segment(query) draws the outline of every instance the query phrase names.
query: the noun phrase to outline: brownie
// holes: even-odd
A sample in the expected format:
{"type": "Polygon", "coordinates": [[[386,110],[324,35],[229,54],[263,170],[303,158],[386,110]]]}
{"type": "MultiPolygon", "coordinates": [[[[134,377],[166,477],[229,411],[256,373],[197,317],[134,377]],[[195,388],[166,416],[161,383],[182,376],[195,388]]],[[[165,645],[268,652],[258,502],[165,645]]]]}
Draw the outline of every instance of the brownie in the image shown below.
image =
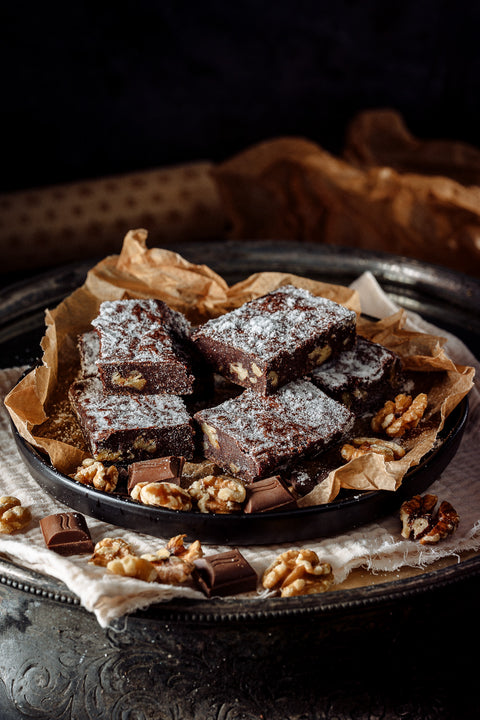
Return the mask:
{"type": "Polygon", "coordinates": [[[325,298],[315,296],[306,290],[286,285],[217,318],[210,319],[193,333],[192,339],[212,368],[233,382],[265,395],[273,394],[283,385],[309,373],[327,359],[352,346],[355,340],[356,314],[343,306],[325,298]]]}
{"type": "Polygon", "coordinates": [[[93,455],[97,460],[115,462],[129,462],[170,455],[180,455],[188,459],[193,459],[195,433],[192,421],[182,398],[175,395],[159,394],[153,395],[127,394],[117,395],[106,393],[99,377],[86,377],[73,383],[69,389],[69,399],[79,421],[81,429],[93,455]]]}
{"type": "Polygon", "coordinates": [[[371,410],[380,408],[386,398],[392,391],[400,369],[400,358],[392,351],[361,336],[357,336],[356,342],[353,348],[345,351],[336,357],[327,361],[320,367],[314,370],[311,375],[311,381],[332,397],[346,405],[357,415],[361,415],[371,410]]]}
{"type": "Polygon", "coordinates": [[[238,397],[228,400],[216,407],[199,411],[194,417],[200,425],[203,435],[203,447],[206,457],[213,460],[225,470],[250,482],[274,473],[301,458],[318,454],[331,444],[340,440],[354,425],[354,415],[342,404],[331,398],[310,382],[303,380],[296,380],[279,389],[274,395],[264,397],[251,390],[246,390],[238,397]]]}
{"type": "Polygon", "coordinates": [[[112,393],[177,394],[182,395],[192,393],[194,389],[195,377],[192,367],[192,359],[189,352],[191,328],[185,317],[167,306],[163,301],[154,299],[104,301],[100,306],[98,315],[91,323],[98,334],[100,342],[97,364],[105,389],[112,393]]]}

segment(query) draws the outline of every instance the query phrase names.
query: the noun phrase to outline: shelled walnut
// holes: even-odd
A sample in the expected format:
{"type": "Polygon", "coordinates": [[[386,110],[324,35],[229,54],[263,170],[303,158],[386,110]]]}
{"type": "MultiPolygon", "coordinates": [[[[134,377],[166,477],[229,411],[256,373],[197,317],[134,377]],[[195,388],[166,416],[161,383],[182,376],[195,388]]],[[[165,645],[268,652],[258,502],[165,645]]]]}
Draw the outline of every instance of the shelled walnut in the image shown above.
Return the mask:
{"type": "Polygon", "coordinates": [[[121,538],[115,538],[107,537],[96,543],[93,554],[89,562],[90,562],[96,565],[106,567],[110,561],[134,554],[129,544],[121,538]]]}
{"type": "Polygon", "coordinates": [[[436,495],[428,494],[424,496],[417,495],[403,503],[400,509],[400,517],[402,524],[402,537],[418,540],[422,544],[434,544],[447,537],[455,531],[460,521],[459,515],[448,501],[442,501],[436,514],[434,510],[438,499],[436,495]]]}
{"type": "Polygon", "coordinates": [[[31,520],[31,513],[29,509],[22,506],[18,498],[11,496],[2,496],[0,499],[0,533],[7,534],[11,534],[26,527],[31,520]]]}
{"type": "Polygon", "coordinates": [[[167,482],[141,482],[135,485],[131,493],[131,498],[147,505],[158,506],[174,510],[189,511],[193,507],[189,493],[173,483],[167,482]]]}
{"type": "Polygon", "coordinates": [[[153,565],[157,574],[156,581],[162,583],[176,585],[181,584],[189,579],[194,568],[193,562],[188,561],[169,553],[164,547],[155,553],[150,553],[139,556],[153,565]]]}
{"type": "Polygon", "coordinates": [[[245,501],[246,491],[244,484],[238,479],[225,475],[209,475],[193,482],[188,489],[189,494],[196,502],[199,510],[203,513],[227,513],[236,512],[241,509],[241,503],[245,501]]]}
{"type": "Polygon", "coordinates": [[[329,563],[321,562],[317,554],[311,550],[292,550],[281,553],[267,569],[263,575],[262,582],[264,588],[278,590],[282,597],[286,597],[319,593],[324,592],[334,583],[332,569],[329,563]]]}
{"type": "Polygon", "coordinates": [[[107,467],[101,462],[92,458],[86,458],[71,477],[75,480],[85,485],[89,485],[105,492],[112,492],[116,489],[119,474],[117,468],[113,465],[107,467]]]}
{"type": "Polygon", "coordinates": [[[138,556],[129,554],[123,557],[119,557],[112,560],[106,566],[108,571],[114,574],[134,578],[148,582],[153,582],[157,581],[158,577],[157,571],[154,565],[146,559],[138,556]]]}
{"type": "Polygon", "coordinates": [[[185,546],[184,541],[186,534],[182,534],[173,537],[167,542],[166,549],[172,555],[174,555],[188,562],[192,562],[197,559],[203,556],[203,552],[200,541],[198,540],[193,541],[188,547],[185,546]]]}
{"type": "Polygon", "coordinates": [[[192,542],[187,548],[184,543],[185,533],[171,538],[165,547],[158,550],[154,553],[146,554],[140,556],[153,564],[157,571],[157,578],[158,582],[177,585],[185,582],[189,579],[194,568],[194,560],[203,556],[203,550],[198,540],[192,542]]]}
{"type": "Polygon", "coordinates": [[[342,447],[340,451],[342,458],[347,461],[363,456],[368,453],[371,452],[384,455],[386,461],[392,461],[402,458],[405,454],[404,448],[397,443],[392,441],[377,438],[365,437],[359,437],[351,439],[350,443],[345,443],[342,447]]]}
{"type": "Polygon", "coordinates": [[[443,501],[439,506],[434,526],[419,540],[423,544],[434,544],[445,538],[456,530],[460,521],[460,517],[451,504],[447,501],[443,501]]]}
{"type": "Polygon", "coordinates": [[[406,431],[416,427],[422,418],[426,409],[428,403],[428,399],[426,393],[420,393],[412,400],[411,395],[401,394],[397,395],[394,401],[387,401],[382,409],[380,409],[372,419],[371,423],[371,427],[374,432],[384,432],[390,437],[400,437],[404,435],[406,431]]]}

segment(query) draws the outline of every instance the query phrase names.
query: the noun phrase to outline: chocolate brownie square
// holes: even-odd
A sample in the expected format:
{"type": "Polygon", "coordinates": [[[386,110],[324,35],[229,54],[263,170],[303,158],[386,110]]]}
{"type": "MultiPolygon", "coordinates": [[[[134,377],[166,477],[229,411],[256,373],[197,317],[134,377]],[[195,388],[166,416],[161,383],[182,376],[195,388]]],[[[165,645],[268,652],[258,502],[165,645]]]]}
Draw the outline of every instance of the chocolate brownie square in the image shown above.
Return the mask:
{"type": "Polygon", "coordinates": [[[192,459],[195,451],[195,432],[192,420],[185,407],[184,400],[180,396],[163,394],[150,395],[128,394],[117,395],[106,393],[99,377],[86,377],[73,383],[69,389],[69,399],[72,407],[76,414],[85,439],[89,446],[93,457],[102,461],[123,463],[170,455],[181,455],[188,459],[192,459]]]}
{"type": "Polygon", "coordinates": [[[171,309],[163,301],[154,299],[126,299],[114,301],[106,301],[101,304],[98,315],[91,323],[98,334],[100,341],[97,363],[105,389],[112,393],[134,393],[153,394],[162,393],[184,395],[194,391],[195,376],[192,369],[192,360],[189,353],[191,328],[185,317],[180,313],[171,309]]]}
{"type": "Polygon", "coordinates": [[[203,410],[195,414],[194,418],[200,425],[203,435],[203,447],[205,455],[219,465],[226,471],[238,476],[249,482],[259,479],[286,467],[300,458],[316,455],[333,443],[339,441],[352,429],[355,417],[345,406],[331,398],[309,381],[297,380],[281,387],[274,395],[264,397],[251,390],[246,390],[238,397],[228,400],[216,407],[203,410]]]}
{"type": "Polygon", "coordinates": [[[336,357],[327,361],[320,367],[314,370],[311,375],[311,381],[332,397],[346,405],[357,415],[361,415],[373,409],[381,407],[387,396],[391,394],[400,369],[400,359],[396,353],[359,335],[353,348],[345,351],[336,357]]]}
{"type": "Polygon", "coordinates": [[[306,290],[286,285],[217,318],[211,319],[195,331],[192,336],[193,341],[213,369],[235,383],[265,395],[273,394],[283,385],[295,379],[305,376],[327,359],[352,346],[355,338],[356,324],[356,313],[328,299],[316,296],[306,290]]]}

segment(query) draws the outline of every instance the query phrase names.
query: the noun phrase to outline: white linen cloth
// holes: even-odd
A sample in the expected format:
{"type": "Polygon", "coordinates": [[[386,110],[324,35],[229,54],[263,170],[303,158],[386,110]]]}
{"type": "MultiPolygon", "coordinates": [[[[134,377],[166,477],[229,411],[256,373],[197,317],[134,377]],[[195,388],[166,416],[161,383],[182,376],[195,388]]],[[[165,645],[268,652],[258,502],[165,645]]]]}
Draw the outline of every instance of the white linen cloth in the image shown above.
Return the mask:
{"type": "MultiPolygon", "coordinates": [[[[479,457],[478,444],[480,425],[480,364],[464,344],[455,337],[427,323],[416,314],[408,313],[409,328],[447,337],[446,350],[456,362],[476,367],[477,376],[470,395],[470,416],[460,447],[454,460],[428,490],[443,500],[449,500],[460,515],[460,524],[456,532],[446,540],[430,547],[402,538],[399,518],[396,514],[335,537],[280,545],[238,548],[260,576],[281,551],[296,547],[307,547],[316,551],[321,559],[330,563],[337,583],[342,582],[354,568],[364,567],[372,572],[399,570],[402,566],[423,568],[440,558],[457,556],[463,551],[477,551],[480,547],[480,485],[474,480],[479,457]]],[[[0,554],[17,564],[57,578],[78,596],[82,606],[95,614],[100,626],[105,627],[115,618],[153,604],[177,597],[204,598],[199,591],[183,586],[177,587],[145,582],[110,574],[105,569],[88,563],[88,556],[62,557],[46,548],[38,522],[44,516],[67,509],[43,491],[31,477],[18,454],[10,429],[10,420],[3,404],[4,397],[21,375],[22,368],[10,368],[0,371],[0,434],[2,451],[0,455],[0,495],[13,495],[32,510],[33,519],[27,531],[9,535],[0,535],[0,554]]],[[[130,543],[137,554],[152,552],[165,545],[169,538],[161,539],[113,526],[92,518],[86,518],[94,543],[105,537],[122,537],[130,543]]],[[[385,294],[372,274],[367,271],[351,285],[359,292],[363,311],[379,318],[394,314],[398,309],[385,294]]],[[[220,552],[228,547],[204,546],[205,555],[220,552]]],[[[253,603],[260,595],[249,594],[246,598],[253,603]]]]}

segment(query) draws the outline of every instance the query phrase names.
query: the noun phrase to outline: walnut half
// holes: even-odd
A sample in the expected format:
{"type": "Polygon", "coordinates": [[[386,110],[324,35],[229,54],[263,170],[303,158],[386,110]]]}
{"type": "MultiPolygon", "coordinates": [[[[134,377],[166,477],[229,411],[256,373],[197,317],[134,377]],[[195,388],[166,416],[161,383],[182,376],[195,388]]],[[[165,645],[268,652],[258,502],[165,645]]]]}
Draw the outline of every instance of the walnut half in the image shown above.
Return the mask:
{"type": "Polygon", "coordinates": [[[108,467],[104,466],[102,462],[93,458],[87,458],[83,460],[82,465],[78,467],[75,473],[70,476],[75,480],[85,485],[89,485],[105,492],[113,492],[116,488],[118,480],[118,469],[113,465],[108,467]]]}
{"type": "Polygon", "coordinates": [[[11,496],[2,496],[0,499],[0,533],[7,534],[11,534],[26,527],[31,520],[31,513],[29,509],[22,506],[18,498],[11,496]]]}
{"type": "Polygon", "coordinates": [[[108,563],[115,559],[120,559],[125,556],[134,554],[129,544],[121,538],[106,537],[95,544],[93,555],[89,561],[90,562],[99,566],[107,567],[108,563]]]}
{"type": "Polygon", "coordinates": [[[287,597],[319,593],[324,592],[333,584],[333,576],[332,569],[329,563],[321,562],[317,554],[312,550],[290,550],[283,553],[268,567],[263,576],[262,583],[264,588],[276,590],[280,593],[281,597],[287,597]]]}
{"type": "Polygon", "coordinates": [[[162,507],[173,510],[186,511],[191,510],[192,506],[191,498],[186,490],[184,490],[174,483],[164,481],[162,482],[141,482],[136,484],[132,490],[131,494],[131,498],[147,505],[162,507]]]}
{"type": "Polygon", "coordinates": [[[199,510],[203,513],[220,513],[224,514],[239,511],[246,496],[246,491],[245,487],[241,481],[230,476],[224,475],[209,475],[193,482],[188,489],[188,493],[196,502],[199,510]]]}
{"type": "Polygon", "coordinates": [[[109,572],[126,577],[134,578],[148,582],[155,582],[158,578],[157,571],[154,565],[146,559],[138,556],[128,554],[122,557],[118,557],[108,562],[106,567],[109,572]]]}
{"type": "Polygon", "coordinates": [[[397,443],[389,440],[367,437],[352,438],[351,442],[343,445],[340,451],[342,458],[347,461],[363,456],[370,452],[383,455],[386,461],[392,461],[402,458],[405,454],[404,448],[397,443]]]}
{"type": "Polygon", "coordinates": [[[460,519],[458,514],[448,501],[442,501],[435,515],[434,509],[437,503],[437,495],[427,494],[423,496],[417,495],[403,503],[400,509],[400,518],[402,522],[402,536],[409,539],[419,540],[421,544],[433,544],[438,542],[454,532],[458,526],[460,519]]]}
{"type": "Polygon", "coordinates": [[[400,437],[404,435],[407,430],[415,428],[422,418],[426,409],[428,403],[427,394],[421,393],[412,400],[411,396],[403,394],[397,395],[394,401],[387,401],[372,419],[371,423],[371,427],[374,432],[384,432],[390,437],[400,437]]]}

